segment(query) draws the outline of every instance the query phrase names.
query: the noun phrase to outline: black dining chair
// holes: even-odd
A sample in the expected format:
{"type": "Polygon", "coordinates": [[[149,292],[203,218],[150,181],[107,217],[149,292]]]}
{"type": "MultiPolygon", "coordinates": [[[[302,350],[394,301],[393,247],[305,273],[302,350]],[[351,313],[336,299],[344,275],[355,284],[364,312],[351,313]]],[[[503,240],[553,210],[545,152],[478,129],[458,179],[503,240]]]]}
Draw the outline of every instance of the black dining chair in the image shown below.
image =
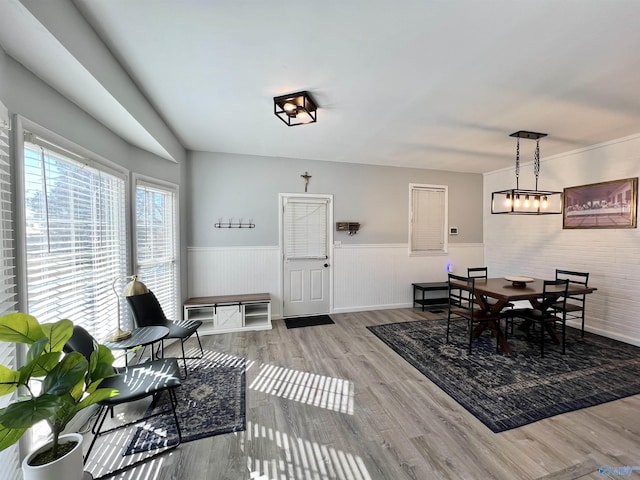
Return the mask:
{"type": "Polygon", "coordinates": [[[169,333],[161,342],[162,353],[164,356],[164,340],[169,339],[179,339],[181,345],[183,364],[184,362],[185,375],[187,375],[187,358],[201,358],[204,354],[197,330],[202,325],[202,321],[189,320],[177,321],[169,320],[165,315],[161,306],[153,292],[150,289],[147,293],[129,296],[126,297],[132,312],[134,321],[137,327],[162,326],[169,328],[169,333]],[[200,357],[186,357],[184,346],[184,342],[195,334],[200,350],[200,357]]]}
{"type": "MultiPolygon", "coordinates": [[[[98,403],[100,409],[93,427],[94,436],[84,456],[85,465],[98,437],[139,423],[155,416],[171,414],[174,420],[178,437],[175,443],[159,447],[155,453],[101,476],[103,478],[113,476],[147,461],[176,447],[182,442],[182,436],[176,410],[177,400],[175,389],[181,386],[179,367],[176,358],[165,358],[119,368],[114,368],[114,375],[106,378],[100,383],[100,388],[107,388],[118,390],[115,395],[98,403]],[[170,397],[170,408],[150,415],[103,430],[104,424],[108,414],[113,414],[114,407],[136,401],[152,396],[154,401],[165,391],[170,397]]],[[[64,352],[78,352],[84,355],[87,360],[91,362],[91,356],[97,349],[98,342],[83,327],[76,325],[70,338],[64,348],[64,352]]]]}
{"type": "Polygon", "coordinates": [[[496,334],[496,352],[499,352],[499,339],[500,335],[499,328],[499,317],[477,307],[474,294],[475,284],[475,278],[455,275],[450,273],[448,276],[448,285],[449,299],[446,334],[446,343],[449,343],[451,321],[461,319],[466,321],[469,333],[468,352],[471,355],[474,332],[474,327],[480,324],[488,325],[492,323],[498,331],[496,334]]]}
{"type": "MultiPolygon", "coordinates": [[[[467,267],[467,275],[469,278],[482,279],[488,279],[488,267],[485,266],[481,267],[467,267]]],[[[494,305],[498,300],[491,298],[485,298],[485,302],[490,306],[494,305]]],[[[513,308],[514,305],[511,303],[507,303],[503,308],[513,308]]]]}
{"type": "Polygon", "coordinates": [[[528,328],[540,323],[540,356],[544,357],[545,333],[546,331],[552,338],[556,338],[555,331],[557,324],[561,326],[562,335],[561,344],[561,353],[565,355],[566,337],[566,311],[564,307],[567,299],[568,285],[568,280],[543,280],[543,296],[536,301],[536,306],[531,308],[514,309],[505,317],[513,321],[516,316],[524,320],[523,328],[527,331],[529,337],[528,328]]]}
{"type": "MultiPolygon", "coordinates": [[[[584,337],[585,313],[586,294],[577,294],[573,295],[569,295],[566,299],[566,303],[564,309],[568,319],[575,319],[581,321],[581,337],[584,337]]],[[[588,285],[589,273],[559,269],[556,269],[556,280],[566,279],[571,284],[587,287],[588,285]]],[[[559,304],[553,306],[558,310],[562,310],[563,306],[559,304]]]]}

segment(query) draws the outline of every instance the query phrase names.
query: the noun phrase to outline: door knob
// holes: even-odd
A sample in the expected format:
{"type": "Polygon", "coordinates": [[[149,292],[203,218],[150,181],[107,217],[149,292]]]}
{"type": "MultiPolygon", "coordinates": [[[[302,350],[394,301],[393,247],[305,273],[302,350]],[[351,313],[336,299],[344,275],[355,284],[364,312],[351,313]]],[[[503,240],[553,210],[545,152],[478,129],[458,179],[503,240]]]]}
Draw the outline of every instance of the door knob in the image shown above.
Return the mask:
{"type": "Polygon", "coordinates": [[[324,265],[325,268],[329,266],[328,262],[327,264],[326,262],[324,265]]]}

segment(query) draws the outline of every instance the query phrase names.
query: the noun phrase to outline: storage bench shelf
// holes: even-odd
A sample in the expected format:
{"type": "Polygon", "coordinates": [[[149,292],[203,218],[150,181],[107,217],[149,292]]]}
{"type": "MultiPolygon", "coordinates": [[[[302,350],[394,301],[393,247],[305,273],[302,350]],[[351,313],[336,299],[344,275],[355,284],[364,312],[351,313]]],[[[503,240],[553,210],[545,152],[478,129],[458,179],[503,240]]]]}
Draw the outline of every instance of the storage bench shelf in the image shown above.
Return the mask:
{"type": "Polygon", "coordinates": [[[272,328],[271,319],[270,293],[259,293],[257,294],[227,295],[221,296],[197,297],[189,298],[183,305],[185,320],[201,320],[203,324],[198,331],[202,335],[251,330],[264,330],[272,328]]]}

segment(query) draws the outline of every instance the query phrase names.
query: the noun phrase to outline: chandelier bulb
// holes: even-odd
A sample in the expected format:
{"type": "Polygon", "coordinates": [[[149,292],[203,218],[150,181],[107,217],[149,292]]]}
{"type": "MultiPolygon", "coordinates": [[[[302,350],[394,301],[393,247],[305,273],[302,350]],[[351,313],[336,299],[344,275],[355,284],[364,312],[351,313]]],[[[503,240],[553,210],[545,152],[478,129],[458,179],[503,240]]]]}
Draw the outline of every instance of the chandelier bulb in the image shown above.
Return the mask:
{"type": "Polygon", "coordinates": [[[518,194],[515,195],[514,205],[516,208],[520,206],[520,195],[518,194]]]}
{"type": "Polygon", "coordinates": [[[547,196],[543,196],[542,199],[542,203],[541,205],[543,209],[546,209],[548,205],[548,201],[547,196]]]}
{"type": "Polygon", "coordinates": [[[535,209],[539,208],[540,204],[540,197],[539,195],[535,195],[534,198],[534,202],[533,204],[535,209]]]}
{"type": "Polygon", "coordinates": [[[530,202],[529,195],[525,195],[524,206],[526,208],[528,208],[530,204],[530,202]]]}

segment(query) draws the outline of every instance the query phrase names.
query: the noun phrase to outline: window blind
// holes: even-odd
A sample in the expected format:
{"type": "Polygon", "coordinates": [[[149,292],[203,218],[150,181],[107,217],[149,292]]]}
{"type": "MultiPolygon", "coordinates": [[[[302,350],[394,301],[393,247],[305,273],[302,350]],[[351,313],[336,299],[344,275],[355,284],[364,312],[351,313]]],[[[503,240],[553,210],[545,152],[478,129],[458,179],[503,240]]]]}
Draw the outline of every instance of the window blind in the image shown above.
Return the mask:
{"type": "Polygon", "coordinates": [[[432,187],[412,185],[411,190],[410,252],[446,252],[446,228],[447,194],[446,187],[432,187]]]}
{"type": "MultiPolygon", "coordinates": [[[[11,194],[11,173],[9,153],[9,119],[4,106],[0,103],[0,247],[2,251],[0,261],[0,316],[15,311],[16,301],[15,275],[14,271],[15,265],[11,194]]],[[[18,443],[0,452],[0,478],[11,480],[17,480],[21,478],[18,443]]],[[[0,364],[15,369],[17,368],[15,343],[0,342],[0,364]]],[[[15,398],[16,394],[0,397],[0,408],[4,408],[15,398]]]]}
{"type": "MultiPolygon", "coordinates": [[[[24,148],[27,289],[29,313],[44,323],[67,318],[84,327],[100,341],[117,328],[117,298],[112,289],[113,280],[126,274],[125,178],[94,162],[87,160],[79,162],[75,155],[66,155],[63,148],[47,148],[50,144],[38,141],[37,137],[27,133],[24,148]]],[[[127,326],[128,316],[125,309],[120,308],[123,324],[127,326]]]]}
{"type": "Polygon", "coordinates": [[[328,258],[327,215],[328,199],[288,199],[284,206],[285,258],[289,260],[296,259],[323,259],[328,258]]]}
{"type": "Polygon", "coordinates": [[[177,288],[178,275],[177,270],[177,236],[176,232],[177,204],[177,189],[156,185],[140,180],[136,180],[136,271],[141,281],[154,292],[166,316],[171,319],[178,319],[177,288]]]}

